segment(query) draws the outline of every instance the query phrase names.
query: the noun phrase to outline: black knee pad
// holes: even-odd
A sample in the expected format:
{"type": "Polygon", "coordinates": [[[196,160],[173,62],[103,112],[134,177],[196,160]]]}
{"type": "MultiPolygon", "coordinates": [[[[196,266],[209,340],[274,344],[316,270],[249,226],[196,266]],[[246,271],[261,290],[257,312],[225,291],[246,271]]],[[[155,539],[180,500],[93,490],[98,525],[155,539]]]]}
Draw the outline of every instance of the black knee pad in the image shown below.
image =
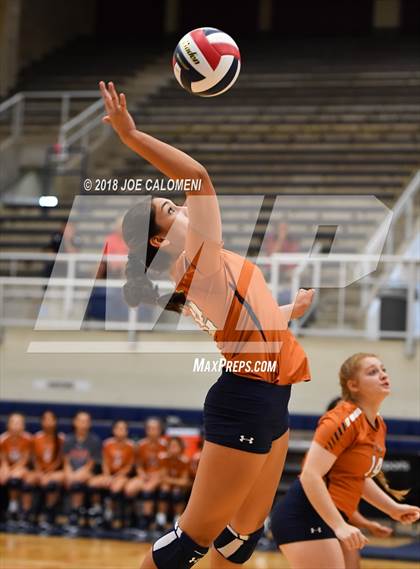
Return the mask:
{"type": "Polygon", "coordinates": [[[174,504],[178,504],[185,501],[186,495],[184,490],[179,488],[173,490],[171,495],[172,503],[174,504]]]}
{"type": "Polygon", "coordinates": [[[87,488],[86,484],[78,482],[75,482],[70,486],[69,491],[72,493],[86,492],[87,488]]]}
{"type": "Polygon", "coordinates": [[[216,539],[214,542],[215,549],[224,557],[228,560],[234,563],[243,564],[251,557],[264,530],[264,526],[250,534],[245,535],[239,534],[232,528],[228,525],[216,539]]]}
{"type": "Polygon", "coordinates": [[[23,481],[21,487],[21,491],[24,493],[31,493],[34,489],[35,488],[34,486],[23,481]]]}
{"type": "Polygon", "coordinates": [[[10,478],[7,483],[7,486],[9,489],[20,490],[22,487],[23,482],[22,481],[20,478],[10,478]]]}
{"type": "Polygon", "coordinates": [[[51,481],[47,483],[48,484],[44,487],[44,491],[47,493],[59,491],[60,487],[59,483],[52,481],[51,481]]]}
{"type": "Polygon", "coordinates": [[[189,569],[207,553],[208,547],[201,546],[195,542],[176,524],[174,530],[164,535],[154,543],[152,550],[153,560],[158,569],[189,569]]]}
{"type": "Polygon", "coordinates": [[[139,494],[139,498],[144,501],[147,501],[154,500],[156,496],[156,492],[154,491],[141,491],[139,494]]]}
{"type": "Polygon", "coordinates": [[[119,502],[122,502],[125,498],[125,496],[123,492],[121,491],[117,492],[110,492],[110,496],[112,500],[119,502]]]}
{"type": "Polygon", "coordinates": [[[171,497],[171,493],[169,491],[161,490],[160,489],[158,496],[160,501],[169,501],[171,497]]]}

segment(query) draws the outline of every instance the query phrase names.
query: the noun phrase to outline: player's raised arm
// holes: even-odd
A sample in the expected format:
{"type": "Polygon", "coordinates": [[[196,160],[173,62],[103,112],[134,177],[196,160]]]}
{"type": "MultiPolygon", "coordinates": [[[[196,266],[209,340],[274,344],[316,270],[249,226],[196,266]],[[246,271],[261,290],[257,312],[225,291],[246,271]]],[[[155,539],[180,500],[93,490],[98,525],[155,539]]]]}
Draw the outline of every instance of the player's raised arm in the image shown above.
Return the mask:
{"type": "Polygon", "coordinates": [[[109,81],[108,88],[102,80],[100,88],[107,114],[103,120],[106,124],[111,124],[123,143],[150,163],[166,176],[172,179],[187,179],[199,181],[199,191],[186,191],[189,222],[189,231],[186,242],[187,256],[191,261],[204,244],[200,257],[198,268],[199,272],[206,274],[214,273],[219,267],[217,252],[222,246],[222,226],[219,206],[216,194],[209,176],[204,166],[182,151],[155,138],[137,129],[134,121],[127,109],[126,100],[124,93],[118,94],[113,83],[109,81]]]}
{"type": "Polygon", "coordinates": [[[109,81],[108,88],[102,80],[99,85],[107,113],[103,120],[106,124],[111,124],[123,143],[154,166],[166,176],[173,179],[203,179],[203,193],[213,194],[214,190],[211,184],[208,184],[208,174],[203,166],[185,153],[137,129],[134,121],[127,109],[126,98],[123,93],[118,94],[113,83],[109,81]]]}

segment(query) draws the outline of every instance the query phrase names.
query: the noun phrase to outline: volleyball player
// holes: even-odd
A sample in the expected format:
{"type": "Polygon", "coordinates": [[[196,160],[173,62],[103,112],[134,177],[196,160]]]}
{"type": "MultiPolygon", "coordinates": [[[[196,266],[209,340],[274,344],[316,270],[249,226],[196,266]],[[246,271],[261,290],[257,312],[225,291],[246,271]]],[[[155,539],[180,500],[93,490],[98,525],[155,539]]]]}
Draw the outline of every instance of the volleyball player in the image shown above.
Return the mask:
{"type": "Polygon", "coordinates": [[[64,456],[64,481],[66,490],[70,493],[71,512],[69,518],[69,526],[76,526],[84,515],[84,507],[87,489],[89,480],[94,476],[95,470],[101,461],[101,449],[102,445],[101,441],[97,435],[91,432],[91,418],[89,413],[82,411],[75,414],[73,421],[73,426],[74,432],[66,437],[63,448],[64,456]]]}
{"type": "Polygon", "coordinates": [[[63,453],[63,448],[65,436],[57,431],[57,418],[54,412],[50,410],[45,410],[41,417],[41,430],[36,433],[33,438],[33,462],[34,466],[33,477],[33,484],[42,488],[44,499],[44,510],[45,520],[41,524],[46,530],[55,523],[58,502],[60,497],[60,492],[64,484],[63,453]]]}
{"type": "MultiPolygon", "coordinates": [[[[142,509],[140,518],[137,524],[140,529],[144,530],[149,529],[153,520],[155,505],[161,480],[162,471],[162,459],[165,454],[167,446],[166,439],[162,436],[163,432],[163,427],[159,418],[149,417],[145,423],[145,431],[146,437],[139,441],[137,452],[136,472],[136,476],[129,480],[126,486],[125,491],[126,496],[131,503],[139,496],[142,501],[142,509]]],[[[163,527],[166,523],[166,512],[164,503],[158,501],[156,520],[158,526],[163,527]]]]}
{"type": "Polygon", "coordinates": [[[118,420],[113,423],[112,432],[113,436],[104,441],[102,449],[102,473],[92,477],[88,482],[91,496],[91,507],[88,513],[94,525],[98,525],[103,518],[103,509],[102,498],[109,492],[110,494],[113,514],[112,524],[115,529],[122,527],[124,489],[129,479],[129,476],[133,468],[135,457],[135,450],[134,443],[128,437],[128,426],[126,421],[122,420],[118,420]]]}
{"type": "Polygon", "coordinates": [[[401,523],[412,523],[419,518],[420,509],[414,506],[398,504],[388,493],[401,500],[405,492],[390,490],[381,471],[385,450],[386,425],[379,413],[380,405],[390,392],[390,380],[382,363],[374,354],[356,353],[342,364],[339,374],[343,400],[321,417],[299,478],[294,482],[284,498],[276,504],[271,516],[271,527],[274,539],[293,569],[356,569],[359,559],[352,554],[353,550],[363,548],[367,540],[360,530],[350,523],[361,498],[401,523]],[[373,477],[378,477],[387,490],[388,495],[374,482],[373,477]]]}
{"type": "Polygon", "coordinates": [[[168,443],[166,455],[162,459],[162,477],[160,487],[160,500],[164,506],[164,513],[167,514],[171,506],[174,520],[177,520],[182,513],[185,507],[187,493],[190,487],[190,460],[184,455],[185,447],[184,441],[179,437],[171,437],[168,443]]]}
{"type": "Polygon", "coordinates": [[[100,86],[107,113],[103,122],[111,124],[123,143],[171,179],[192,179],[200,184],[200,192],[186,192],[186,207],[178,206],[168,199],[153,197],[151,210],[143,203],[138,203],[126,213],[123,224],[123,236],[129,248],[124,294],[128,305],[135,306],[142,302],[164,305],[167,309],[192,317],[201,328],[212,335],[231,369],[226,369],[207,395],[204,410],[205,442],[189,501],[174,530],[157,541],[143,562],[142,569],[181,569],[190,567],[204,555],[213,542],[211,564],[219,569],[243,563],[250,558],[263,531],[263,523],[270,510],[283,468],[288,444],[288,406],[291,384],[310,379],[310,373],[306,355],[287,327],[289,319],[303,316],[312,301],[313,291],[300,291],[293,306],[278,307],[259,268],[239,255],[223,249],[221,219],[217,197],[208,174],[203,166],[181,151],[138,130],[126,106],[125,96],[117,93],[113,84],[100,82],[100,86]],[[152,268],[169,271],[176,286],[175,293],[161,298],[145,272],[155,258],[152,268]],[[264,363],[275,361],[272,371],[260,371],[264,363]],[[247,372],[242,366],[251,361],[247,372]]]}
{"type": "Polygon", "coordinates": [[[1,458],[0,475],[0,484],[7,488],[9,501],[6,517],[7,521],[19,521],[23,523],[28,520],[32,504],[32,493],[33,487],[30,483],[31,475],[29,468],[30,464],[32,443],[32,437],[29,433],[25,431],[25,419],[22,413],[13,413],[9,415],[7,422],[7,431],[0,436],[0,454],[1,458]]]}

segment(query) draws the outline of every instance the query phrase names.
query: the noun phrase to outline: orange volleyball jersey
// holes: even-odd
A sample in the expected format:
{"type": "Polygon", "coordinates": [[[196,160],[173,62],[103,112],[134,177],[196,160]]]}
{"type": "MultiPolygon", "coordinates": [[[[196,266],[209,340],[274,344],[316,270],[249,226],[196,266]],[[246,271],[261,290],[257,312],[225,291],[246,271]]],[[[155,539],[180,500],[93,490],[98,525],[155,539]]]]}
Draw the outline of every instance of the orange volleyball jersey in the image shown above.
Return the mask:
{"type": "Polygon", "coordinates": [[[140,440],[138,447],[138,464],[146,473],[157,472],[162,468],[162,457],[166,452],[166,442],[164,438],[160,438],[157,442],[153,442],[146,438],[140,440]]]}
{"type": "Polygon", "coordinates": [[[124,468],[134,464],[135,456],[135,449],[134,444],[131,440],[119,441],[112,436],[104,441],[103,446],[103,458],[112,475],[117,473],[124,468]]]}
{"type": "Polygon", "coordinates": [[[386,425],[381,416],[377,415],[375,428],[371,425],[363,411],[353,403],[346,401],[342,401],[335,408],[323,415],[319,421],[315,434],[314,440],[324,448],[335,455],[337,459],[325,478],[329,492],[336,506],[349,517],[356,510],[361,497],[365,478],[376,476],[381,468],[385,452],[386,425]]]}
{"type": "Polygon", "coordinates": [[[6,461],[10,466],[17,462],[27,453],[29,458],[30,456],[32,445],[32,436],[26,431],[19,435],[12,435],[7,432],[3,433],[0,437],[0,452],[6,461]]]}
{"type": "Polygon", "coordinates": [[[57,458],[60,458],[60,465],[61,465],[63,445],[65,437],[63,433],[59,433],[56,441],[54,436],[49,435],[42,431],[38,431],[33,438],[33,454],[41,471],[46,471],[57,458]]]}
{"type": "Polygon", "coordinates": [[[186,473],[189,477],[190,471],[190,460],[184,455],[177,457],[166,455],[162,458],[162,466],[166,472],[167,476],[174,478],[182,478],[186,473]]]}
{"type": "Polygon", "coordinates": [[[288,328],[287,319],[273,297],[262,272],[256,265],[238,254],[221,248],[221,244],[205,241],[206,255],[220,255],[219,270],[209,275],[200,271],[201,256],[197,253],[190,264],[185,251],[180,255],[171,270],[171,274],[177,284],[176,290],[184,292],[188,298],[183,312],[194,319],[201,329],[212,335],[221,353],[227,361],[238,362],[248,362],[247,369],[231,369],[239,375],[283,385],[309,380],[310,376],[308,360],[302,348],[288,328]],[[273,362],[273,368],[267,368],[269,362],[273,362]]]}

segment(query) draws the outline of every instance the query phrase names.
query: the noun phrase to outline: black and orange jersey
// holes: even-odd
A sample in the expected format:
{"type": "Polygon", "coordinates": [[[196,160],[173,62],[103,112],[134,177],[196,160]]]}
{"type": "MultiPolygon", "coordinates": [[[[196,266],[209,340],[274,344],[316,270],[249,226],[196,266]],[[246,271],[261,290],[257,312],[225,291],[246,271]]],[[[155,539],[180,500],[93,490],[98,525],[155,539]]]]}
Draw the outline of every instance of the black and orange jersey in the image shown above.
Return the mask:
{"type": "MultiPolygon", "coordinates": [[[[171,275],[177,284],[176,291],[183,291],[187,298],[184,314],[193,318],[201,329],[212,335],[221,353],[228,362],[258,362],[258,365],[250,365],[251,371],[230,371],[246,377],[283,385],[310,380],[310,375],[308,359],[302,348],[288,328],[288,320],[274,298],[259,267],[242,256],[222,248],[222,243],[216,243],[205,240],[206,258],[219,256],[218,271],[209,275],[200,271],[201,254],[196,254],[191,263],[185,251],[179,256],[171,270],[171,275]]],[[[198,232],[189,227],[187,240],[194,235],[197,241],[198,232]]]]}
{"type": "Polygon", "coordinates": [[[313,439],[326,450],[334,454],[337,458],[332,467],[325,477],[328,490],[337,508],[350,517],[356,509],[362,495],[365,478],[375,476],[380,472],[385,452],[386,425],[381,416],[377,414],[375,428],[368,420],[364,412],[353,403],[348,401],[341,401],[336,407],[325,414],[320,419],[313,439]]]}
{"type": "Polygon", "coordinates": [[[48,470],[50,466],[54,463],[57,458],[60,460],[59,464],[57,468],[60,468],[62,464],[62,455],[65,436],[63,433],[58,433],[57,438],[53,435],[49,435],[43,431],[39,431],[33,436],[32,447],[33,455],[39,468],[43,471],[48,470]]]}
{"type": "Polygon", "coordinates": [[[172,478],[183,478],[186,474],[189,478],[190,472],[190,461],[184,454],[178,457],[170,456],[166,453],[162,458],[162,467],[166,475],[172,478]]]}
{"type": "Polygon", "coordinates": [[[156,441],[152,441],[147,438],[142,439],[139,442],[137,454],[138,460],[138,465],[147,473],[156,472],[160,470],[162,466],[162,458],[165,454],[166,450],[166,440],[162,437],[156,441]]]}
{"type": "Polygon", "coordinates": [[[19,435],[15,435],[5,432],[0,436],[0,454],[10,467],[11,466],[20,460],[25,455],[30,458],[32,447],[32,435],[25,431],[19,435]]]}
{"type": "Polygon", "coordinates": [[[103,459],[109,469],[110,473],[113,475],[117,473],[124,468],[134,464],[135,458],[135,447],[133,441],[128,439],[124,441],[119,441],[112,436],[104,441],[103,448],[103,459]]]}

